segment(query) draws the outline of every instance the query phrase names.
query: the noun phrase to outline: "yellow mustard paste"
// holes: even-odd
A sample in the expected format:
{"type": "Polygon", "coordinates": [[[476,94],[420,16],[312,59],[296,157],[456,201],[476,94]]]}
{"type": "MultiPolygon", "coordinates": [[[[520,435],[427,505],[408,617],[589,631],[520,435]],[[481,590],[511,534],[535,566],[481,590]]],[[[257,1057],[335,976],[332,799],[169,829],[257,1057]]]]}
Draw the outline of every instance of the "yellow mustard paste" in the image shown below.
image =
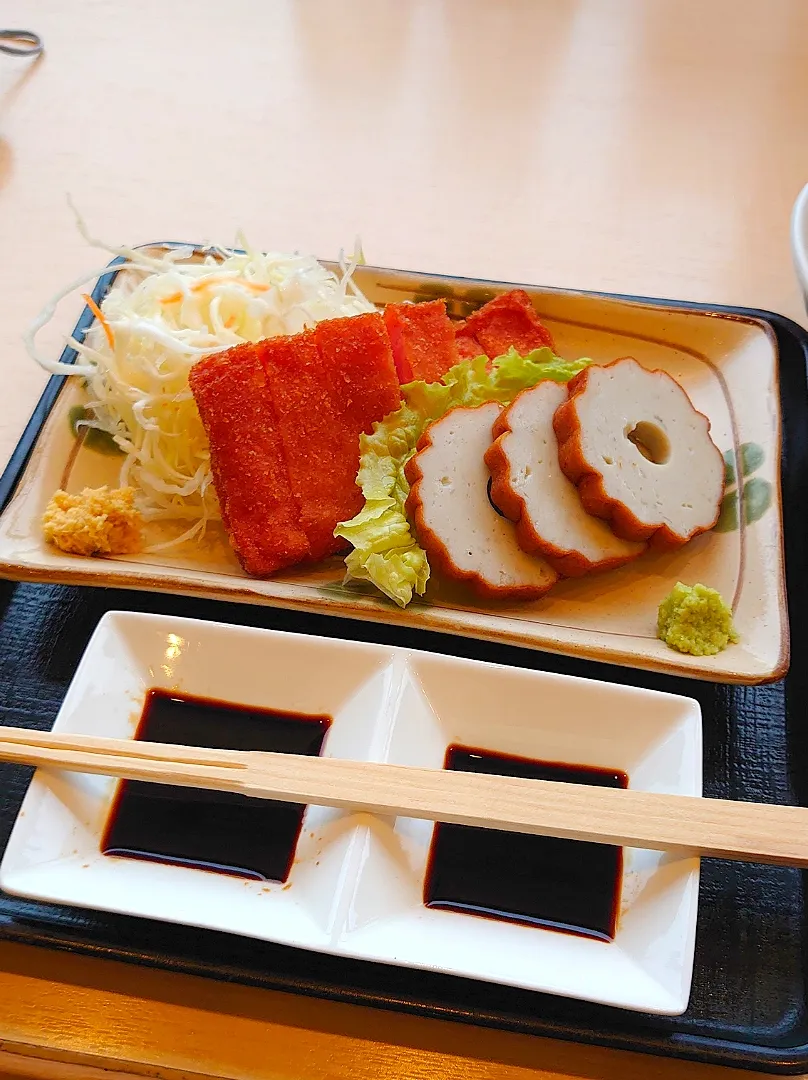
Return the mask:
{"type": "Polygon", "coordinates": [[[96,489],[85,488],[80,494],[72,495],[60,489],[52,497],[43,516],[42,525],[46,540],[67,553],[89,556],[137,553],[142,547],[143,518],[135,505],[135,491],[131,488],[110,489],[104,486],[96,489]]]}

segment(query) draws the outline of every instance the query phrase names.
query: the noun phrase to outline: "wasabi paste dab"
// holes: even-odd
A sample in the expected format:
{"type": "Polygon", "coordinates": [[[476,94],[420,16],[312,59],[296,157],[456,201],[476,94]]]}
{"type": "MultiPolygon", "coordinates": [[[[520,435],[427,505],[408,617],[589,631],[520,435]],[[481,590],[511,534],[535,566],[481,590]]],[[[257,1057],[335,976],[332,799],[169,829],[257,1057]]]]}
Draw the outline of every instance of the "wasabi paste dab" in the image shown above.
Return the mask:
{"type": "Polygon", "coordinates": [[[684,653],[700,656],[714,655],[739,639],[732,622],[732,611],[717,591],[702,584],[690,586],[678,582],[670,593],[659,606],[657,636],[670,647],[684,653]]]}

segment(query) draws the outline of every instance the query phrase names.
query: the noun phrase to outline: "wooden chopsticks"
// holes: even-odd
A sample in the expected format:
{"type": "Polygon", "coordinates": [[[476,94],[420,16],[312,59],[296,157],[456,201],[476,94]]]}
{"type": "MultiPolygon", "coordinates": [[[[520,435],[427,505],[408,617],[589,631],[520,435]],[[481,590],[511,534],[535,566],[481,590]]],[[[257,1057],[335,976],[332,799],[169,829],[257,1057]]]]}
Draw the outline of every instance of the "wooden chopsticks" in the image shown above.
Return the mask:
{"type": "Polygon", "coordinates": [[[246,796],[329,806],[390,817],[401,816],[579,840],[800,867],[808,867],[808,808],[699,798],[555,782],[274,753],[216,750],[136,741],[53,734],[0,726],[0,760],[142,781],[242,793],[246,796]]]}

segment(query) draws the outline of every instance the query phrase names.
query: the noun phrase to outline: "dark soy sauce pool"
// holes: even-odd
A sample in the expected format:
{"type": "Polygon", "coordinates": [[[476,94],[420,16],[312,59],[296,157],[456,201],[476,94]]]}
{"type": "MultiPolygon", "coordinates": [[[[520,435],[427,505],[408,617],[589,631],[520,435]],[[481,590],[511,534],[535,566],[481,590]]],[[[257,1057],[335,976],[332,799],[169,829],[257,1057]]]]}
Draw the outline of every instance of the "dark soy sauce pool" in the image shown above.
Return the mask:
{"type": "MultiPolygon", "coordinates": [[[[103,854],[188,866],[255,879],[285,881],[291,868],[305,807],[227,793],[131,781],[121,782],[102,842],[103,854]]],[[[331,717],[250,708],[209,699],[150,690],[135,737],[140,740],[221,749],[270,751],[310,755],[319,755],[331,717]]]]}
{"type": "MultiPolygon", "coordinates": [[[[435,826],[424,885],[424,904],[431,907],[542,927],[607,941],[614,939],[619,905],[623,849],[614,846],[440,823],[435,826]]],[[[460,746],[449,746],[444,764],[445,769],[621,788],[628,787],[628,776],[621,771],[537,761],[460,746]]]]}

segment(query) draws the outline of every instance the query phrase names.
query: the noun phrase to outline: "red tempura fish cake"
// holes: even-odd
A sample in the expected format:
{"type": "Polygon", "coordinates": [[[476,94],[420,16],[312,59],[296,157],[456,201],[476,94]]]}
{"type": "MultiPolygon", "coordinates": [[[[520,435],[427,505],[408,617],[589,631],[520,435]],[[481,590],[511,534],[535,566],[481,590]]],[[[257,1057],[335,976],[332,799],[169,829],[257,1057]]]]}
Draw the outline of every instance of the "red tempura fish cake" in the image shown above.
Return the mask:
{"type": "Polygon", "coordinates": [[[246,344],[202,359],[191,368],[189,382],[209,440],[213,478],[225,525],[232,545],[245,571],[252,576],[264,577],[284,567],[298,563],[310,554],[309,542],[300,522],[300,511],[292,491],[280,434],[268,382],[258,349],[254,345],[246,344]]]}
{"type": "Polygon", "coordinates": [[[336,412],[358,439],[360,433],[370,434],[374,423],[400,406],[400,389],[389,338],[382,315],[374,312],[360,315],[328,320],[318,323],[314,331],[322,364],[336,412]]]}
{"type": "Polygon", "coordinates": [[[483,348],[486,355],[492,359],[506,352],[511,346],[521,355],[525,355],[535,349],[546,347],[555,350],[551,333],[540,321],[526,292],[517,288],[499,296],[473,313],[466,322],[464,332],[473,335],[483,348]]]}
{"type": "Polygon", "coordinates": [[[482,355],[486,355],[485,350],[469,328],[467,323],[463,322],[455,325],[455,340],[459,358],[460,360],[473,359],[482,355]]]}
{"type": "Polygon", "coordinates": [[[314,331],[310,330],[293,336],[271,338],[260,343],[259,350],[268,378],[293,494],[300,509],[300,523],[307,537],[312,560],[344,550],[346,542],[333,536],[336,524],[357,514],[363,505],[362,493],[355,483],[360,459],[358,436],[336,413],[330,390],[330,383],[320,358],[314,331]]]}
{"type": "Polygon", "coordinates": [[[428,382],[438,381],[459,359],[453,326],[446,313],[446,300],[439,299],[422,303],[388,304],[384,311],[384,321],[389,335],[399,380],[403,384],[415,380],[422,380],[428,382]]]}
{"type": "Polygon", "coordinates": [[[355,516],[364,501],[355,481],[359,464],[359,437],[400,404],[400,391],[389,340],[381,315],[375,313],[322,322],[314,331],[238,347],[203,359],[192,368],[189,381],[210,443],[213,478],[230,541],[247,573],[261,577],[297,563],[334,553],[344,545],[332,536],[338,522],[355,516]]]}

